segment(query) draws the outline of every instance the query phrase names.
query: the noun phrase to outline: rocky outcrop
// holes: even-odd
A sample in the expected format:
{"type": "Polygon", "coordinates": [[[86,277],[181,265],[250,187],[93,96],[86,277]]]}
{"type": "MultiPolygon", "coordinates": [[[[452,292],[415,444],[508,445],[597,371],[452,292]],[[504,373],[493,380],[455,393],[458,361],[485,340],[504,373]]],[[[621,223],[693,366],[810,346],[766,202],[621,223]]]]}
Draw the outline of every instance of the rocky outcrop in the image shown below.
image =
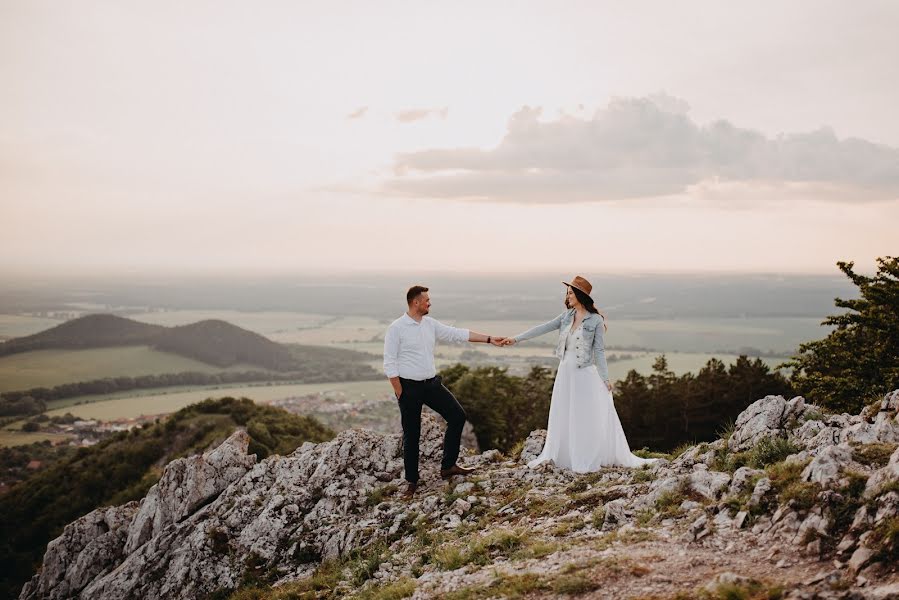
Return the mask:
{"type": "Polygon", "coordinates": [[[749,450],[764,438],[773,437],[787,437],[790,431],[798,425],[804,414],[810,410],[801,395],[787,401],[781,396],[766,396],[747,407],[738,417],[735,423],[735,429],[728,441],[728,448],[733,451],[740,451],[749,450]]]}
{"type": "Polygon", "coordinates": [[[250,438],[244,430],[238,430],[216,449],[208,454],[179,459],[170,462],[159,482],[151,487],[146,497],[141,501],[139,510],[130,524],[124,550],[125,554],[130,554],[169,525],[180,522],[204,504],[218,496],[226,487],[244,475],[256,462],[255,455],[246,455],[250,438]]]}
{"type": "Polygon", "coordinates": [[[248,438],[242,430],[205,455],[172,461],[142,502],[96,510],[72,523],[48,548],[42,569],[23,590],[20,598],[201,598],[235,589],[263,571],[268,584],[287,585],[307,581],[323,560],[346,561],[357,552],[382,546],[390,550],[369,562],[363,576],[349,568],[335,586],[385,586],[414,580],[416,598],[431,598],[463,587],[491,585],[500,567],[545,578],[566,573],[580,560],[596,564],[614,541],[649,535],[664,545],[663,556],[707,548],[717,553],[751,553],[753,548],[772,549],[768,557],[783,571],[800,562],[833,561],[827,575],[811,581],[806,589],[822,589],[835,575],[850,578],[855,599],[863,581],[887,585],[889,566],[885,561],[876,529],[898,517],[899,447],[885,460],[899,426],[895,416],[899,390],[887,396],[877,414],[828,415],[801,397],[766,396],[741,413],[729,438],[694,446],[679,456],[637,469],[613,467],[582,475],[546,463],[534,469],[525,465],[541,451],[546,431],[533,432],[524,443],[519,459],[509,459],[495,450],[465,456],[463,461],[478,469],[476,476],[444,483],[438,473],[444,422],[423,416],[421,490],[411,502],[401,501],[396,494],[403,486],[401,436],[351,429],[322,444],[306,443],[288,456],[271,456],[259,462],[246,454],[248,438]],[[746,465],[731,472],[719,470],[728,453],[747,453],[772,436],[788,440],[799,449],[778,472],[746,465]],[[873,440],[880,457],[866,463],[863,440],[873,440]],[[785,494],[784,472],[795,478],[785,494]],[[502,554],[504,548],[517,548],[516,554],[502,554]],[[423,539],[440,547],[425,549],[423,539]]]}
{"type": "Polygon", "coordinates": [[[42,569],[23,590],[20,598],[45,598],[60,599],[76,597],[89,584],[112,571],[119,563],[123,554],[129,524],[137,512],[139,503],[133,501],[121,506],[96,509],[65,527],[62,535],[49,543],[44,558],[42,569]]]}

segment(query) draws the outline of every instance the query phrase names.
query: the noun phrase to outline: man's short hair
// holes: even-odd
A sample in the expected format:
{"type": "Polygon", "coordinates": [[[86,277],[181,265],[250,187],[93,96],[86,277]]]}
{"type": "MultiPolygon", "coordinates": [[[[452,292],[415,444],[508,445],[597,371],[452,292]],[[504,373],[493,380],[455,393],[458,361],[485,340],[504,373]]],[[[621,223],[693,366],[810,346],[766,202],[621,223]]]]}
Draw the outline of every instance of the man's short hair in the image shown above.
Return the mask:
{"type": "Polygon", "coordinates": [[[424,292],[428,292],[429,288],[419,285],[415,285],[410,287],[406,294],[407,304],[411,304],[412,301],[424,292]]]}

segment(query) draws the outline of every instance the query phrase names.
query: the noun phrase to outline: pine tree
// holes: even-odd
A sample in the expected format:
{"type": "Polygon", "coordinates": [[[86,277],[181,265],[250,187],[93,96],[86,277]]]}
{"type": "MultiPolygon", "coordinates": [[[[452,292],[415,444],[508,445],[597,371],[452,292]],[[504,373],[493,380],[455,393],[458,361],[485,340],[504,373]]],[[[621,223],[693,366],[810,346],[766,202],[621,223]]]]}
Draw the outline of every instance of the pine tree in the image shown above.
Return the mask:
{"type": "Polygon", "coordinates": [[[887,257],[877,258],[878,270],[873,278],[854,273],[854,263],[841,261],[836,264],[859,289],[860,298],[847,300],[835,298],[836,307],[850,309],[846,313],[828,316],[822,325],[836,325],[835,329],[824,339],[801,344],[797,354],[781,365],[794,369],[791,381],[796,390],[810,400],[833,410],[855,413],[868,403],[899,387],[899,257],[887,257]]]}

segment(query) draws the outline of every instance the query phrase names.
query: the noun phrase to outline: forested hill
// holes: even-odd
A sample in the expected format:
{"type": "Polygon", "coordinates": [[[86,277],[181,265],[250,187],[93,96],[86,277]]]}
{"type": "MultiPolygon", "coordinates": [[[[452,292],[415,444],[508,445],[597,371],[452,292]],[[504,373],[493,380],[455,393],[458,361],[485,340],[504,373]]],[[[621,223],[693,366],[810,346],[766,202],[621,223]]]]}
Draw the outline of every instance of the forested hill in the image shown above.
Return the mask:
{"type": "Polygon", "coordinates": [[[144,345],[222,367],[238,364],[248,364],[281,371],[298,368],[297,361],[287,348],[260,335],[220,320],[206,320],[184,326],[168,327],[148,324],[109,314],[93,314],[68,321],[55,327],[29,336],[13,339],[0,344],[0,356],[36,350],[55,349],[77,349],[116,346],[144,345]]]}
{"type": "Polygon", "coordinates": [[[222,320],[204,320],[192,324],[169,328],[157,337],[153,345],[158,349],[197,359],[203,362],[223,367],[241,363],[253,364],[272,369],[285,371],[298,367],[297,363],[287,348],[258,334],[241,328],[222,320]]]}
{"type": "Polygon", "coordinates": [[[32,335],[11,339],[0,344],[0,356],[37,350],[54,349],[76,349],[114,346],[150,344],[167,329],[166,327],[144,323],[110,314],[92,314],[67,321],[59,325],[32,335]]]}

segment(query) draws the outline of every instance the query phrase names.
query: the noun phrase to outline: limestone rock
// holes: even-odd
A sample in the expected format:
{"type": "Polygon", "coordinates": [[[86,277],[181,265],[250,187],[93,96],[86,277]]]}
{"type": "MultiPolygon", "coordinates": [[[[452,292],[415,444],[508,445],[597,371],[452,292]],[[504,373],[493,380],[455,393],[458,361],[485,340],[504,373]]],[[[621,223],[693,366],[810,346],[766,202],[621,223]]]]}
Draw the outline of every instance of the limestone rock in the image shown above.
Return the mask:
{"type": "Polygon", "coordinates": [[[736,496],[744,492],[748,487],[752,478],[765,474],[763,470],[754,469],[746,466],[741,466],[734,473],[731,480],[728,492],[729,495],[736,496]]]}
{"type": "Polygon", "coordinates": [[[884,467],[874,472],[868,480],[866,486],[864,494],[865,498],[870,498],[879,494],[886,485],[899,482],[899,446],[890,457],[888,464],[884,467]]]}
{"type": "Polygon", "coordinates": [[[852,461],[852,449],[847,445],[842,444],[835,446],[830,446],[820,451],[805,468],[802,472],[801,477],[803,481],[819,483],[824,487],[838,480],[845,469],[854,467],[861,468],[852,461]]]}
{"type": "Polygon", "coordinates": [[[783,396],[770,395],[754,402],[737,416],[734,431],[728,441],[728,448],[733,451],[743,451],[751,448],[762,439],[773,436],[786,437],[791,428],[798,427],[800,419],[809,408],[805,403],[804,398],[799,396],[787,401],[783,396]]]}
{"type": "Polygon", "coordinates": [[[690,477],[690,485],[692,489],[710,500],[717,500],[730,483],[731,479],[730,474],[715,471],[711,471],[700,469],[693,472],[690,477]]]}
{"type": "Polygon", "coordinates": [[[139,511],[130,525],[124,551],[129,554],[171,523],[181,521],[202,505],[219,494],[230,484],[241,477],[256,461],[256,455],[247,455],[250,437],[243,429],[236,431],[218,447],[208,453],[175,460],[169,463],[158,483],[151,487],[146,497],[141,501],[139,511]]]}
{"type": "Polygon", "coordinates": [[[28,600],[37,598],[56,599],[76,597],[92,580],[108,573],[120,562],[127,534],[128,525],[138,509],[138,503],[133,501],[121,506],[96,509],[66,526],[61,536],[50,542],[44,556],[43,568],[23,588],[19,597],[28,600]]]}
{"type": "Polygon", "coordinates": [[[768,493],[771,491],[772,487],[771,480],[767,477],[763,477],[757,481],[749,501],[749,507],[755,507],[760,505],[768,493]]]}
{"type": "Polygon", "coordinates": [[[531,432],[524,442],[523,448],[520,459],[522,463],[526,463],[538,457],[541,453],[545,442],[546,434],[546,430],[536,430],[531,432]]]}

